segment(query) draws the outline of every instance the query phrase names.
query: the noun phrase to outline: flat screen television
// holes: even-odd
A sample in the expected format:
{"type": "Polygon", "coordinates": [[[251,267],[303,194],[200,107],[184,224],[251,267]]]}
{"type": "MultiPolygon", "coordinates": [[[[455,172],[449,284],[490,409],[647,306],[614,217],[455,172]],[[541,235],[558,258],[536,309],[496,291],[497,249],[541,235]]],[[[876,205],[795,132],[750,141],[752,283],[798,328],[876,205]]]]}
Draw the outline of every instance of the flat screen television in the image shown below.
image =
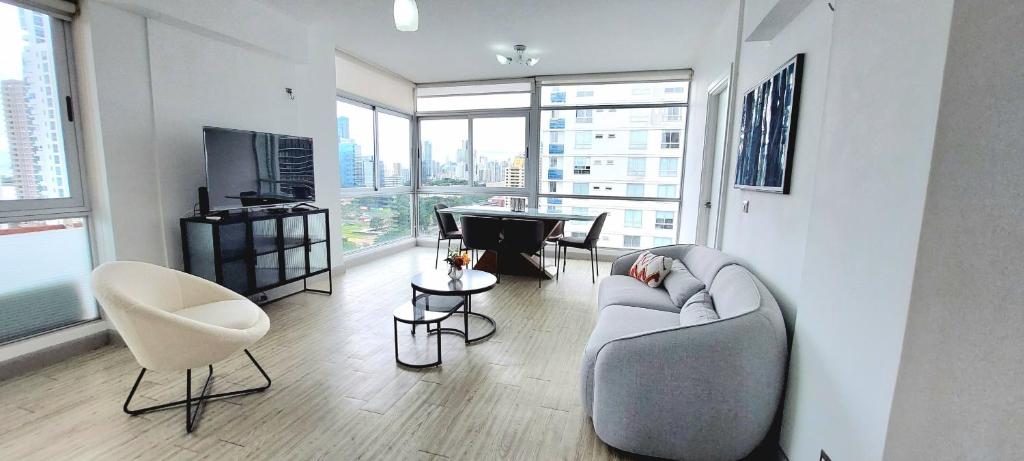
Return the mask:
{"type": "Polygon", "coordinates": [[[204,145],[206,157],[208,191],[211,210],[221,210],[253,206],[264,206],[300,202],[310,202],[315,199],[313,150],[311,138],[261,132],[211,127],[204,127],[204,145]]]}

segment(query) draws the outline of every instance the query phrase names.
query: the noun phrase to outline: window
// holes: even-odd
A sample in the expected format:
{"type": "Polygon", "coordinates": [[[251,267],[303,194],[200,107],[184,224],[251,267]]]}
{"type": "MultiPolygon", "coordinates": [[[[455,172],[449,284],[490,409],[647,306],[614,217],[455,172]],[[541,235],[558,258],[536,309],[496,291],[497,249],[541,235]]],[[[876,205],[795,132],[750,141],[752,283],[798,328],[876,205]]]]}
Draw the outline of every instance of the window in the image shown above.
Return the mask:
{"type": "Polygon", "coordinates": [[[417,111],[422,113],[433,112],[493,109],[528,108],[531,104],[531,95],[532,85],[526,82],[453,86],[425,86],[416,88],[416,101],[417,111]]]}
{"type": "Polygon", "coordinates": [[[659,158],[659,176],[664,177],[678,177],[678,158],[659,158]]]}
{"type": "Polygon", "coordinates": [[[89,210],[86,205],[78,152],[78,126],[66,117],[65,98],[72,98],[71,70],[73,63],[66,45],[70,24],[36,11],[0,2],[0,65],[0,221],[0,320],[0,345],[60,328],[97,319],[99,315],[90,287],[89,278],[93,265],[92,246],[88,228],[89,210]]]}
{"type": "Polygon", "coordinates": [[[524,188],[526,183],[525,173],[526,159],[526,117],[522,116],[508,117],[472,118],[472,144],[474,176],[473,186],[484,187],[524,188]]]}
{"type": "Polygon", "coordinates": [[[378,141],[380,170],[378,176],[379,180],[378,188],[411,186],[410,168],[411,164],[411,126],[409,118],[378,111],[378,141]]]}
{"type": "Polygon", "coordinates": [[[362,250],[412,236],[411,217],[411,193],[398,194],[374,195],[343,197],[341,201],[342,245],[346,253],[362,250]]]}
{"type": "Polygon", "coordinates": [[[342,188],[349,190],[341,200],[341,227],[342,247],[346,253],[356,252],[412,236],[411,122],[409,116],[355,101],[339,98],[337,102],[337,126],[339,141],[339,166],[342,188]]]}
{"type": "Polygon", "coordinates": [[[579,215],[586,215],[589,213],[589,209],[584,207],[572,207],[572,214],[579,215]]]}
{"type": "MultiPolygon", "coordinates": [[[[679,175],[687,114],[686,102],[688,82],[681,80],[656,82],[614,83],[593,82],[548,84],[540,77],[539,117],[536,127],[539,131],[538,196],[537,206],[543,208],[553,200],[560,209],[587,208],[592,215],[607,211],[609,217],[601,238],[610,247],[621,247],[625,241],[633,247],[650,244],[655,237],[674,239],[670,232],[655,226],[655,214],[659,211],[678,213],[680,196],[679,175]],[[571,131],[557,153],[544,144],[563,140],[550,133],[571,131]],[[568,163],[551,163],[550,158],[575,157],[568,163]],[[662,148],[662,141],[678,142],[678,148],[662,148]],[[662,167],[670,168],[671,177],[660,177],[662,167]],[[676,132],[678,137],[662,138],[663,132],[676,132]]],[[[589,223],[567,222],[566,235],[589,230],[589,223]]]]}
{"type": "Polygon", "coordinates": [[[642,227],[642,210],[632,210],[626,209],[624,215],[624,227],[631,228],[638,228],[642,227]]]}
{"type": "Polygon", "coordinates": [[[549,134],[549,144],[564,144],[565,135],[565,131],[551,131],[549,134]]]}
{"type": "Polygon", "coordinates": [[[667,130],[662,132],[661,149],[676,149],[680,147],[680,131],[676,130],[667,130]]]}
{"type": "Polygon", "coordinates": [[[669,211],[657,211],[655,218],[655,228],[660,229],[665,229],[670,230],[674,228],[674,213],[669,211]]]}
{"type": "Polygon", "coordinates": [[[627,235],[623,237],[623,246],[626,248],[639,248],[641,245],[641,237],[633,235],[627,235]]]}
{"type": "Polygon", "coordinates": [[[581,175],[589,175],[591,171],[591,167],[588,163],[590,158],[584,157],[574,157],[574,174],[581,175]]]}
{"type": "Polygon", "coordinates": [[[682,120],[682,107],[668,107],[663,109],[662,110],[662,120],[667,122],[672,121],[678,121],[682,120]]]}
{"type": "Polygon", "coordinates": [[[593,131],[579,131],[575,133],[575,143],[574,147],[578,149],[589,149],[592,147],[593,137],[593,131]]]}
{"type": "Polygon", "coordinates": [[[338,100],[336,105],[337,115],[338,146],[342,188],[374,188],[374,113],[372,106],[364,105],[345,100],[338,100]]]}
{"type": "Polygon", "coordinates": [[[468,135],[469,131],[468,119],[429,119],[420,121],[421,164],[420,171],[420,180],[422,186],[436,186],[469,185],[468,135]]]}
{"type": "Polygon", "coordinates": [[[667,237],[654,237],[653,240],[653,246],[657,247],[660,246],[667,246],[672,244],[672,239],[667,237]]]}
{"type": "Polygon", "coordinates": [[[644,176],[646,173],[646,158],[628,158],[627,175],[629,176],[644,176]]]}
{"type": "MultiPolygon", "coordinates": [[[[450,207],[469,205],[508,206],[511,196],[498,196],[487,194],[465,194],[442,193],[438,194],[420,194],[418,198],[417,217],[416,225],[420,237],[436,238],[438,230],[433,208],[437,204],[444,204],[450,207]]],[[[548,208],[552,205],[545,204],[548,208]]]]}
{"type": "Polygon", "coordinates": [[[647,147],[648,132],[645,130],[631,130],[630,133],[630,137],[629,148],[634,150],[639,149],[646,149],[647,147]]]}

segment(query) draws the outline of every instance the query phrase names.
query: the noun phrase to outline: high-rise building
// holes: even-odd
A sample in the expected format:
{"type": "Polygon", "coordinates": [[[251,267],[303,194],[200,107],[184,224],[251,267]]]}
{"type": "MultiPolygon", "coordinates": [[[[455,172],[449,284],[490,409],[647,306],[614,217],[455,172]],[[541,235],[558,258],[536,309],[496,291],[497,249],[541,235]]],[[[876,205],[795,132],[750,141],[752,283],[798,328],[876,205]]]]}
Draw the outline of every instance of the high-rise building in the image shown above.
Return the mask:
{"type": "Polygon", "coordinates": [[[525,181],[525,157],[515,157],[512,161],[510,165],[506,166],[504,173],[505,174],[504,181],[505,188],[506,187],[524,188],[526,186],[525,181]]]}
{"type": "Polygon", "coordinates": [[[433,147],[431,141],[427,140],[423,144],[422,160],[421,164],[423,169],[421,176],[425,178],[433,178],[436,171],[435,164],[432,157],[432,153],[433,147]]]}
{"type": "Polygon", "coordinates": [[[25,85],[23,80],[4,80],[0,85],[0,92],[2,96],[6,134],[11,163],[12,177],[15,198],[22,199],[34,199],[43,198],[40,182],[37,177],[39,167],[35,147],[32,141],[32,124],[25,96],[25,85]]]}
{"type": "Polygon", "coordinates": [[[50,20],[46,15],[27,9],[19,9],[19,19],[25,45],[22,50],[22,64],[24,80],[24,100],[30,123],[31,135],[36,153],[36,170],[35,174],[39,192],[42,198],[57,198],[69,196],[67,169],[65,161],[59,94],[57,86],[50,25],[50,20]]]}

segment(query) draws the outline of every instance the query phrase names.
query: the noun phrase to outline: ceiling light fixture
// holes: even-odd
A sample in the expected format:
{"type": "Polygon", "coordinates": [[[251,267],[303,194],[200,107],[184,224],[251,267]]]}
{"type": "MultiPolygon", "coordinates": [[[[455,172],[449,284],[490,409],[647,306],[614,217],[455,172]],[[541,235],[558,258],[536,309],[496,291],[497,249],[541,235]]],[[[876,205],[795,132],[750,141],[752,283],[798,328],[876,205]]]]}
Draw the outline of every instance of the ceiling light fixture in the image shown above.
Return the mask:
{"type": "Polygon", "coordinates": [[[514,45],[514,57],[497,54],[495,56],[499,64],[506,65],[515,62],[529,66],[534,66],[539,62],[539,58],[532,57],[530,58],[525,58],[524,53],[525,55],[526,45],[514,45]]]}
{"type": "Polygon", "coordinates": [[[393,10],[395,25],[398,31],[407,32],[413,32],[418,30],[418,9],[415,0],[395,0],[393,10]]]}

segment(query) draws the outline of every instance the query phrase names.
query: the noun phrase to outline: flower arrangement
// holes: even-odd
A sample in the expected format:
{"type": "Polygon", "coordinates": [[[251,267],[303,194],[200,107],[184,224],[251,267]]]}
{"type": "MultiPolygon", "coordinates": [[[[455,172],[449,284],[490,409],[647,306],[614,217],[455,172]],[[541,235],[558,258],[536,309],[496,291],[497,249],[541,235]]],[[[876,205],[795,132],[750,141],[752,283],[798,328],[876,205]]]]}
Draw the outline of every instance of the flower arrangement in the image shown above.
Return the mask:
{"type": "Polygon", "coordinates": [[[459,280],[463,274],[463,268],[470,263],[470,257],[468,252],[450,252],[448,256],[444,261],[449,264],[448,276],[453,280],[459,280]]]}
{"type": "Polygon", "coordinates": [[[468,265],[470,261],[470,257],[468,252],[459,252],[450,252],[448,256],[444,261],[448,263],[449,265],[458,269],[462,269],[464,266],[468,265]]]}

